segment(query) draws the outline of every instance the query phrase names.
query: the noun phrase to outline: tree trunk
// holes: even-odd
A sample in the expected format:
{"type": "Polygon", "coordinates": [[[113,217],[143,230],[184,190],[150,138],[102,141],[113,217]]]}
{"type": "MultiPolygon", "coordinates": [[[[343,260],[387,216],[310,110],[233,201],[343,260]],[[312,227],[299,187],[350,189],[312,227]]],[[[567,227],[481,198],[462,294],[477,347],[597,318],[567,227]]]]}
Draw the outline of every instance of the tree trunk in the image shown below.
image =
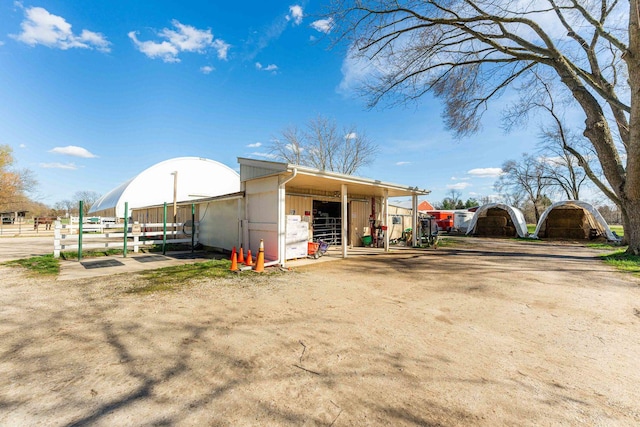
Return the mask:
{"type": "Polygon", "coordinates": [[[640,39],[639,23],[640,19],[640,2],[636,0],[630,0],[629,49],[625,56],[629,73],[629,78],[631,105],[629,124],[629,138],[627,156],[626,180],[624,190],[624,197],[622,201],[623,215],[627,217],[624,222],[625,230],[625,237],[629,245],[627,252],[636,255],[640,255],[640,39]]]}

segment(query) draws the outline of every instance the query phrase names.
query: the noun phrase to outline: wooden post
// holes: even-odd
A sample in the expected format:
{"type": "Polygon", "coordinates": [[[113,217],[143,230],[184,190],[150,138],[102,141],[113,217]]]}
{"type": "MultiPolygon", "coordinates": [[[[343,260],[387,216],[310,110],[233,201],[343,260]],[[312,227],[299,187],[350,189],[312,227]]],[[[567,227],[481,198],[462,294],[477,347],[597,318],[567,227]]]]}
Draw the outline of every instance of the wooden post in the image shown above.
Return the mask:
{"type": "Polygon", "coordinates": [[[55,221],[54,232],[54,258],[58,258],[60,257],[61,245],[61,227],[62,229],[61,221],[57,220],[55,221]]]}
{"type": "Polygon", "coordinates": [[[83,219],[83,200],[79,201],[79,215],[78,248],[78,261],[81,261],[82,257],[82,251],[83,219]]]}
{"type": "Polygon", "coordinates": [[[128,229],[128,219],[129,215],[128,202],[125,202],[125,208],[124,206],[125,214],[124,223],[123,244],[123,257],[127,257],[127,251],[128,229]]]}

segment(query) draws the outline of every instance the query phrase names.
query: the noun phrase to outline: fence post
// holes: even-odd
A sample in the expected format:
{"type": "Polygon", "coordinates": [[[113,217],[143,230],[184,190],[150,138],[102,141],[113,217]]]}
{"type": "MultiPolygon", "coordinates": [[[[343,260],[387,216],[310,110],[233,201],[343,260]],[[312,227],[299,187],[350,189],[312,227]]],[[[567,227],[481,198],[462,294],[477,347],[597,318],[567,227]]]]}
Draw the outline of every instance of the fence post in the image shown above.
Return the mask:
{"type": "Polygon", "coordinates": [[[124,210],[125,210],[124,226],[124,230],[123,237],[124,235],[123,244],[123,257],[127,257],[127,250],[128,230],[128,202],[125,202],[124,210]]]}
{"type": "Polygon", "coordinates": [[[192,224],[191,237],[192,244],[191,249],[191,253],[194,253],[195,239],[195,226],[196,228],[195,221],[195,204],[193,203],[192,202],[191,211],[192,224]]]}
{"type": "Polygon", "coordinates": [[[55,221],[54,232],[54,258],[58,258],[60,257],[61,245],[61,221],[57,220],[55,221]]]}
{"type": "Polygon", "coordinates": [[[165,255],[166,253],[166,242],[167,222],[167,204],[168,203],[164,202],[163,217],[163,244],[162,249],[163,247],[162,254],[165,255]]]}
{"type": "Polygon", "coordinates": [[[81,199],[79,202],[79,218],[78,239],[78,261],[81,261],[82,257],[82,249],[83,227],[83,202],[81,199]]]}
{"type": "Polygon", "coordinates": [[[134,253],[138,253],[139,251],[139,236],[134,234],[133,239],[134,253]]]}

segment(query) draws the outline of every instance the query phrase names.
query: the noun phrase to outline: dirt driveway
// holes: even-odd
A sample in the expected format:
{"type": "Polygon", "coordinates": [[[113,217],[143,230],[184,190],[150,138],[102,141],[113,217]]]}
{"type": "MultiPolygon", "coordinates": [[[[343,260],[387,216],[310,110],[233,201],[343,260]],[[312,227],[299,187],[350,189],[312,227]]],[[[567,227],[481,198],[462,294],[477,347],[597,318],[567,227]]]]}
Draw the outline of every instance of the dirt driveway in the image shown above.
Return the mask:
{"type": "Polygon", "coordinates": [[[136,275],[73,281],[52,281],[25,278],[19,270],[0,266],[0,426],[81,426],[326,425],[512,426],[569,425],[627,426],[640,425],[640,280],[614,271],[594,258],[596,251],[578,246],[498,240],[473,239],[460,246],[423,251],[407,250],[388,254],[323,263],[276,275],[243,275],[229,279],[197,282],[179,291],[143,295],[124,293],[136,284],[136,275]]]}

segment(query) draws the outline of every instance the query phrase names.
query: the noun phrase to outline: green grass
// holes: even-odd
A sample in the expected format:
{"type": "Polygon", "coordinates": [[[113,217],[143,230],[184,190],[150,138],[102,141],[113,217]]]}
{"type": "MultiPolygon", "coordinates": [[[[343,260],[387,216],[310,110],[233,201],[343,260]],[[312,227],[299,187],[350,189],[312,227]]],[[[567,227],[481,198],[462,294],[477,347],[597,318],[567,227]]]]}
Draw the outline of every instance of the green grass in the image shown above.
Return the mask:
{"type": "Polygon", "coordinates": [[[212,260],[204,262],[167,267],[155,270],[146,271],[139,274],[142,278],[139,285],[127,291],[127,293],[136,294],[145,294],[164,291],[170,291],[177,290],[189,285],[192,280],[204,278],[219,278],[228,277],[236,273],[230,271],[231,262],[226,259],[221,260],[212,260]]]}
{"type": "Polygon", "coordinates": [[[625,249],[622,249],[610,254],[600,255],[600,257],[606,263],[613,266],[622,271],[629,272],[636,275],[640,275],[640,256],[633,255],[625,253],[625,249]]]}
{"type": "MultiPolygon", "coordinates": [[[[106,256],[119,255],[123,253],[123,249],[107,249],[103,250],[88,250],[82,252],[82,258],[91,258],[102,257],[106,256]]],[[[78,251],[65,251],[60,254],[61,258],[65,260],[73,260],[78,258],[78,251]]]]}
{"type": "Polygon", "coordinates": [[[527,230],[529,234],[533,234],[535,231],[537,225],[535,224],[527,224],[527,230]]]}
{"type": "Polygon", "coordinates": [[[616,233],[618,236],[622,237],[624,234],[623,226],[621,225],[611,225],[609,226],[611,230],[611,231],[616,233]]]}
{"type": "Polygon", "coordinates": [[[48,255],[38,256],[22,259],[7,262],[4,264],[11,266],[20,266],[25,268],[35,275],[50,276],[58,275],[60,271],[60,265],[59,260],[53,257],[53,253],[48,255]]]}
{"type": "Polygon", "coordinates": [[[609,242],[600,242],[598,243],[588,243],[587,242],[586,247],[597,249],[601,249],[605,250],[616,251],[620,250],[621,248],[620,244],[609,242]]]}

